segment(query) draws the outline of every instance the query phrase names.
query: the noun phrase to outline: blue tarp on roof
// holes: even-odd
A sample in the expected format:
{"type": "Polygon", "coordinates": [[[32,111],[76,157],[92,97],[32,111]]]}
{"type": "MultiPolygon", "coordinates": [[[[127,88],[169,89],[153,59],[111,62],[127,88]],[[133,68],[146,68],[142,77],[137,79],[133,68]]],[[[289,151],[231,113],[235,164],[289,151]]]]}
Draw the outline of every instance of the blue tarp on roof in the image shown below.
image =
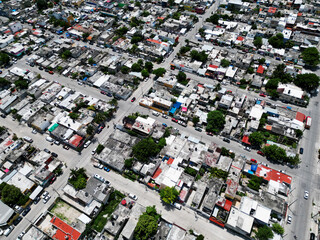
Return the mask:
{"type": "Polygon", "coordinates": [[[251,169],[254,173],[257,169],[258,165],[254,164],[251,165],[251,169]]]}
{"type": "Polygon", "coordinates": [[[175,109],[181,108],[179,107],[183,104],[179,102],[177,102],[173,104],[173,108],[177,108],[175,109]]]}
{"type": "Polygon", "coordinates": [[[254,173],[254,171],[253,173],[250,169],[248,172],[248,173],[253,175],[254,173]]]}
{"type": "Polygon", "coordinates": [[[174,114],[176,112],[177,108],[172,107],[169,112],[169,113],[174,114]]]}
{"type": "Polygon", "coordinates": [[[85,81],[87,80],[87,77],[86,77],[82,80],[85,81]]]}

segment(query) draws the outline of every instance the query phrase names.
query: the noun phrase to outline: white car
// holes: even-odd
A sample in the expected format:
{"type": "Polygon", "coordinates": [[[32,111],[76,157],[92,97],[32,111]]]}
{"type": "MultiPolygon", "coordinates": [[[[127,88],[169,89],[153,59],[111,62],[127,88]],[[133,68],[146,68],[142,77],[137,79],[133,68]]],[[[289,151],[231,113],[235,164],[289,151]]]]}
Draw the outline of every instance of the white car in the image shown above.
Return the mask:
{"type": "Polygon", "coordinates": [[[43,203],[46,204],[49,200],[51,197],[52,196],[48,195],[43,199],[43,203]]]}
{"type": "Polygon", "coordinates": [[[127,196],[130,196],[128,197],[134,200],[137,201],[138,197],[135,195],[131,193],[127,196]]]}
{"type": "Polygon", "coordinates": [[[49,192],[47,191],[46,191],[42,194],[42,198],[45,198],[48,194],[49,196],[49,192]]]}
{"type": "Polygon", "coordinates": [[[291,224],[292,220],[292,216],[290,215],[288,215],[287,222],[289,224],[291,224]]]}
{"type": "Polygon", "coordinates": [[[94,178],[95,178],[100,181],[104,183],[107,181],[104,179],[104,178],[97,174],[94,174],[94,178]]]}
{"type": "Polygon", "coordinates": [[[246,146],[245,148],[244,146],[244,150],[251,152],[251,148],[246,146]]]}
{"type": "Polygon", "coordinates": [[[91,143],[90,139],[89,141],[88,141],[84,144],[84,148],[87,148],[91,143]]]}
{"type": "Polygon", "coordinates": [[[21,240],[25,234],[25,233],[26,232],[22,231],[17,238],[17,240],[21,240]]]}
{"type": "Polygon", "coordinates": [[[304,198],[307,200],[309,196],[309,192],[307,191],[305,191],[304,194],[304,198]]]}

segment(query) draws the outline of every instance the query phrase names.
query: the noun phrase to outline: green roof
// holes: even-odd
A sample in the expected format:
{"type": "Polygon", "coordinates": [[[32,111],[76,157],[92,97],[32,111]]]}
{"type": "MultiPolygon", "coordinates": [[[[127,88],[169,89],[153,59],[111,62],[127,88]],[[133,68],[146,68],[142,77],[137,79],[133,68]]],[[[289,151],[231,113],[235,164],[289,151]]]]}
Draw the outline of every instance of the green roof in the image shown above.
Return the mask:
{"type": "Polygon", "coordinates": [[[59,125],[60,124],[55,123],[54,125],[49,128],[49,132],[51,132],[55,130],[59,125]]]}

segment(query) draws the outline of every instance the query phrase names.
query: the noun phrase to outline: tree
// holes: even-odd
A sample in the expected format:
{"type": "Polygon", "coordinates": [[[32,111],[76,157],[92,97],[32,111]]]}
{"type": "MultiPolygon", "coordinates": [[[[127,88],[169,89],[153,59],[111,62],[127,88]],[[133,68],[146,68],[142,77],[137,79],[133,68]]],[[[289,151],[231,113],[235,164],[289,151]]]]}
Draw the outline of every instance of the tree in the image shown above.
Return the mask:
{"type": "Polygon", "coordinates": [[[84,189],[86,187],[87,179],[88,178],[86,174],[86,170],[83,168],[77,169],[79,170],[72,169],[70,174],[69,183],[77,190],[84,189]]]}
{"type": "Polygon", "coordinates": [[[284,234],[284,230],[282,226],[278,223],[274,223],[272,226],[272,230],[276,233],[282,235],[284,234]]]}
{"type": "Polygon", "coordinates": [[[13,185],[8,184],[4,182],[0,184],[0,190],[1,200],[6,204],[12,207],[12,206],[16,204],[19,205],[23,205],[28,199],[28,197],[22,194],[20,189],[13,185]]]}
{"type": "Polygon", "coordinates": [[[85,42],[87,39],[90,35],[90,34],[85,32],[85,33],[82,34],[82,38],[85,42]]]}
{"type": "Polygon", "coordinates": [[[106,121],[107,118],[105,114],[100,112],[96,114],[94,118],[94,122],[99,124],[105,121],[106,121]]]}
{"type": "Polygon", "coordinates": [[[142,162],[149,162],[150,157],[155,157],[159,152],[158,146],[157,145],[153,140],[153,139],[149,137],[142,140],[135,145],[133,146],[132,151],[133,154],[136,159],[142,162]]]}
{"type": "Polygon", "coordinates": [[[122,66],[121,71],[123,74],[128,74],[130,72],[130,68],[126,66],[122,66]]]}
{"type": "Polygon", "coordinates": [[[103,145],[99,144],[96,149],[96,153],[99,154],[100,154],[105,147],[103,145]]]}
{"type": "Polygon", "coordinates": [[[28,87],[28,81],[22,78],[20,79],[15,81],[14,83],[17,88],[22,89],[27,89],[28,87]]]}
{"type": "Polygon", "coordinates": [[[256,239],[259,240],[267,240],[273,238],[274,235],[272,231],[269,227],[265,226],[261,227],[260,227],[257,232],[255,236],[256,239]]]}
{"type": "Polygon", "coordinates": [[[134,231],[134,238],[138,240],[143,240],[152,239],[153,236],[157,233],[158,225],[158,221],[160,217],[160,216],[156,211],[155,206],[150,207],[150,206],[146,208],[146,212],[143,213],[139,218],[138,222],[134,231]]]}
{"type": "Polygon", "coordinates": [[[250,142],[252,146],[259,148],[260,148],[260,147],[263,143],[265,139],[263,134],[260,132],[257,131],[250,134],[249,138],[249,142],[250,142]]]}
{"type": "Polygon", "coordinates": [[[256,37],[253,42],[254,46],[259,49],[262,45],[263,44],[262,39],[262,37],[256,37]]]}
{"type": "Polygon", "coordinates": [[[266,89],[277,89],[278,87],[278,85],[281,80],[277,78],[273,78],[275,79],[270,79],[265,86],[266,89]]]}
{"type": "Polygon", "coordinates": [[[305,49],[302,53],[302,57],[305,63],[310,66],[314,67],[318,65],[319,63],[319,53],[316,47],[312,47],[305,49]]]}
{"type": "Polygon", "coordinates": [[[319,87],[319,83],[320,77],[313,73],[307,73],[305,74],[298,74],[294,80],[294,84],[299,87],[300,87],[304,90],[308,91],[309,92],[312,90],[316,89],[319,87]]]}
{"type": "Polygon", "coordinates": [[[154,70],[153,69],[153,74],[154,74],[158,77],[163,76],[166,72],[167,71],[163,68],[159,68],[154,70]]]}
{"type": "Polygon", "coordinates": [[[279,64],[274,71],[271,78],[273,79],[274,78],[280,79],[280,82],[285,83],[293,82],[292,81],[293,79],[291,75],[285,72],[286,66],[285,64],[279,64]]]}
{"type": "Polygon", "coordinates": [[[128,159],[126,159],[125,162],[125,166],[127,169],[131,169],[132,168],[134,159],[132,158],[128,159]]]}
{"type": "Polygon", "coordinates": [[[221,66],[225,68],[229,66],[230,65],[230,61],[229,61],[226,59],[222,59],[221,62],[221,66]]]}
{"type": "Polygon", "coordinates": [[[2,65],[6,65],[10,62],[10,58],[8,54],[1,52],[0,53],[0,66],[2,65]]]}
{"type": "Polygon", "coordinates": [[[131,68],[131,71],[136,72],[141,72],[142,68],[141,68],[140,64],[136,63],[134,63],[131,68]]]}
{"type": "Polygon", "coordinates": [[[88,63],[91,65],[92,65],[96,63],[93,59],[92,57],[88,59],[88,63]]]}
{"type": "Polygon", "coordinates": [[[262,183],[262,178],[254,175],[253,174],[250,178],[250,179],[247,186],[252,189],[256,191],[259,191],[260,187],[262,183]]]}
{"type": "Polygon", "coordinates": [[[212,132],[216,134],[221,131],[224,127],[225,121],[225,117],[221,111],[217,110],[216,110],[208,113],[207,118],[207,124],[206,131],[208,132],[212,132]]]}
{"type": "Polygon", "coordinates": [[[69,59],[67,58],[71,57],[72,54],[70,50],[68,50],[64,51],[61,55],[62,58],[65,59],[69,59]]]}
{"type": "Polygon", "coordinates": [[[218,21],[220,17],[218,14],[214,14],[205,20],[207,21],[205,22],[210,22],[214,24],[218,24],[218,21]]]}
{"type": "Polygon", "coordinates": [[[296,129],[295,132],[297,138],[301,138],[303,134],[303,131],[299,129],[296,129]]]}
{"type": "Polygon", "coordinates": [[[197,236],[196,240],[204,240],[205,239],[203,235],[201,234],[198,236],[197,236]]]}
{"type": "Polygon", "coordinates": [[[287,162],[294,166],[296,166],[301,162],[298,154],[297,154],[293,157],[291,156],[287,157],[287,162]]]}
{"type": "Polygon", "coordinates": [[[182,48],[181,46],[179,53],[183,55],[184,54],[188,52],[189,50],[190,52],[191,47],[187,46],[183,46],[182,48]]]}
{"type": "Polygon", "coordinates": [[[159,193],[160,195],[161,200],[168,204],[172,204],[177,198],[179,194],[178,190],[173,187],[166,187],[162,189],[161,189],[159,193]]]}
{"type": "Polygon", "coordinates": [[[198,116],[194,116],[192,119],[193,124],[196,125],[200,120],[198,116]]]}
{"type": "Polygon", "coordinates": [[[269,44],[273,46],[271,47],[278,48],[283,48],[284,46],[284,37],[282,33],[279,33],[275,35],[268,39],[269,44]]]}
{"type": "Polygon", "coordinates": [[[95,130],[93,126],[92,125],[88,125],[87,130],[86,128],[86,133],[89,135],[93,135],[94,134],[94,130],[95,130]]]}
{"type": "Polygon", "coordinates": [[[151,73],[153,69],[153,63],[149,62],[146,62],[144,68],[145,66],[145,70],[146,68],[150,74],[151,73]]]}
{"type": "Polygon", "coordinates": [[[260,65],[264,64],[266,60],[265,58],[260,58],[258,61],[260,65]]]}
{"type": "Polygon", "coordinates": [[[141,73],[144,78],[149,77],[150,74],[149,73],[146,69],[143,69],[141,72],[141,73]]]}
{"type": "Polygon", "coordinates": [[[5,79],[0,77],[0,89],[6,88],[10,86],[12,84],[10,82],[5,79]]]}
{"type": "Polygon", "coordinates": [[[280,147],[279,147],[276,145],[270,145],[272,146],[267,146],[262,149],[262,150],[266,156],[270,161],[279,162],[285,162],[287,160],[287,156],[285,150],[280,147]]]}
{"type": "Polygon", "coordinates": [[[204,52],[206,51],[199,52],[195,50],[192,50],[190,53],[191,59],[194,60],[198,61],[203,62],[203,63],[207,61],[208,56],[209,55],[204,52]]]}
{"type": "Polygon", "coordinates": [[[38,10],[40,11],[44,10],[48,8],[48,4],[46,0],[37,0],[36,3],[38,10]]]}
{"type": "Polygon", "coordinates": [[[178,82],[182,82],[186,80],[187,77],[185,73],[181,71],[179,71],[179,72],[176,77],[177,77],[178,82]]]}
{"type": "Polygon", "coordinates": [[[69,112],[69,117],[74,120],[79,118],[79,114],[75,113],[76,112],[71,112],[70,114],[69,112]]]}

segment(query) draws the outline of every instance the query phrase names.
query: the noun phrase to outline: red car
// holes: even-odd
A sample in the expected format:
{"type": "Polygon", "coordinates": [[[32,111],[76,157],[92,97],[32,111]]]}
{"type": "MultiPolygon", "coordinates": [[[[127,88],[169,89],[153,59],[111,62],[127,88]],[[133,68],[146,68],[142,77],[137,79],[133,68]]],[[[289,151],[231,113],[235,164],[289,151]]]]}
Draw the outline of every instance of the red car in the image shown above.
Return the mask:
{"type": "Polygon", "coordinates": [[[260,93],[259,96],[263,97],[267,97],[266,96],[264,93],[260,93]]]}
{"type": "Polygon", "coordinates": [[[257,163],[257,160],[253,159],[251,159],[251,162],[256,163],[257,163]]]}
{"type": "Polygon", "coordinates": [[[104,91],[100,91],[101,94],[106,95],[106,92],[104,91]]]}
{"type": "Polygon", "coordinates": [[[210,136],[213,136],[213,134],[214,133],[210,132],[205,133],[210,136]]]}
{"type": "Polygon", "coordinates": [[[54,74],[54,72],[52,71],[47,72],[50,74],[54,74]]]}
{"type": "Polygon", "coordinates": [[[258,152],[257,150],[257,154],[264,156],[264,153],[263,152],[259,150],[258,152]]]}
{"type": "Polygon", "coordinates": [[[173,118],[172,117],[172,121],[177,123],[179,121],[177,119],[173,118]]]}
{"type": "Polygon", "coordinates": [[[131,100],[131,102],[134,102],[136,99],[134,96],[131,100]]]}

